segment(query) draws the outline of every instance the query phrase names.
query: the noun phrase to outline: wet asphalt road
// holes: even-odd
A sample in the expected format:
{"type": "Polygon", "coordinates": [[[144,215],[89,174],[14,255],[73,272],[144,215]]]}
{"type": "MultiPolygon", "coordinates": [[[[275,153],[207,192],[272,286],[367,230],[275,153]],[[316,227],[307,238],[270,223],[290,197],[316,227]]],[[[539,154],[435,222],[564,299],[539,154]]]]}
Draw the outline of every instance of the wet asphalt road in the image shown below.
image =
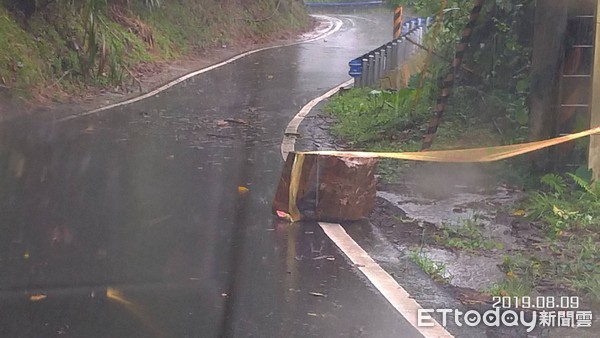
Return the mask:
{"type": "Polygon", "coordinates": [[[269,207],[282,164],[279,149],[282,133],[289,120],[307,101],[347,79],[347,61],[389,40],[391,15],[383,13],[351,13],[364,18],[335,15],[345,23],[340,31],[326,39],[257,53],[189,80],[147,100],[87,117],[56,123],[25,117],[3,122],[0,127],[0,336],[9,337],[206,337],[221,336],[289,337],[322,336],[414,337],[418,334],[348,262],[315,224],[285,224],[272,217],[269,207]],[[243,120],[228,123],[224,119],[243,120]]]}

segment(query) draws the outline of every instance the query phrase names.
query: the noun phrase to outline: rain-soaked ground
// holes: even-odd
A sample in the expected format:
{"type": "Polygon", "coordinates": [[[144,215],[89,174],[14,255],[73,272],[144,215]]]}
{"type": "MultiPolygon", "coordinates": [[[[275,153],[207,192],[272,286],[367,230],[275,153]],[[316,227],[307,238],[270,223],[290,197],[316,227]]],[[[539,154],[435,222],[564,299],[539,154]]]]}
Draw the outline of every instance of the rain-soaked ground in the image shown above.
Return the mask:
{"type": "MultiPolygon", "coordinates": [[[[477,309],[482,312],[490,308],[489,298],[484,294],[490,287],[504,279],[505,275],[500,266],[505,256],[514,251],[522,250],[541,240],[539,231],[534,227],[512,215],[523,193],[517,189],[500,183],[495,175],[498,171],[497,164],[455,164],[414,163],[404,168],[397,184],[378,184],[376,205],[368,220],[342,224],[346,230],[358,244],[425,308],[442,308],[468,310],[477,309]],[[470,222],[481,229],[481,242],[490,243],[494,246],[485,250],[451,249],[433,239],[445,229],[460,229],[470,222]],[[432,262],[441,266],[447,283],[436,283],[426,276],[410,257],[414,252],[426,257],[432,262]],[[441,286],[446,292],[440,291],[441,286]]],[[[322,112],[325,101],[313,109],[299,129],[301,138],[296,142],[296,150],[310,150],[351,149],[348,145],[333,137],[329,132],[334,120],[322,112]]],[[[483,326],[472,328],[458,328],[451,323],[448,330],[457,336],[494,337],[598,337],[597,329],[543,328],[538,327],[531,333],[524,332],[523,327],[507,328],[487,328],[483,326]]]]}
{"type": "Polygon", "coordinates": [[[282,164],[279,147],[285,125],[304,103],[347,78],[347,61],[389,39],[391,16],[386,12],[349,12],[352,17],[337,15],[345,23],[341,30],[323,40],[260,52],[194,78],[146,100],[97,114],[57,123],[46,114],[13,118],[0,123],[0,303],[0,326],[3,337],[47,337],[51,336],[94,337],[325,336],[415,337],[419,334],[350,266],[315,224],[290,225],[277,221],[270,213],[270,204],[282,164]]]}
{"type": "MultiPolygon", "coordinates": [[[[519,240],[511,225],[511,220],[504,217],[506,213],[522,196],[521,192],[511,187],[495,185],[499,181],[493,176],[492,165],[418,163],[404,170],[399,184],[379,184],[377,193],[378,201],[376,209],[370,218],[373,223],[392,243],[396,250],[405,254],[420,245],[420,252],[430,260],[445,264],[445,272],[451,285],[483,291],[503,279],[504,275],[498,266],[506,252],[526,245],[527,241],[519,240]],[[500,245],[503,250],[491,250],[484,255],[480,253],[453,250],[423,245],[423,236],[428,238],[440,227],[458,227],[471,220],[482,226],[483,237],[500,245]]],[[[303,139],[299,141],[298,149],[309,150],[348,149],[348,146],[337,142],[328,132],[333,120],[319,112],[322,104],[308,116],[305,125],[300,129],[303,139]]]]}
{"type": "MultiPolygon", "coordinates": [[[[462,300],[474,296],[472,289],[479,290],[504,277],[497,265],[502,259],[502,252],[488,256],[455,252],[438,247],[430,247],[422,241],[436,231],[438,225],[456,223],[476,215],[490,226],[490,234],[494,233],[507,242],[512,242],[512,237],[502,229],[502,225],[489,221],[495,217],[499,205],[505,206],[518,198],[519,193],[504,187],[497,188],[486,183],[485,169],[467,165],[463,166],[430,164],[419,164],[406,171],[401,184],[379,184],[376,205],[368,220],[342,224],[355,241],[425,308],[440,308],[468,310],[477,309],[485,312],[486,304],[482,302],[464,304],[462,300]],[[449,288],[436,283],[411,261],[409,252],[423,245],[421,252],[433,261],[447,263],[446,268],[447,277],[455,288],[449,288]]],[[[333,121],[330,117],[322,114],[321,110],[325,102],[313,109],[300,129],[301,139],[297,141],[296,150],[311,150],[348,149],[348,145],[332,137],[329,131],[333,121]]],[[[450,332],[460,337],[526,337],[527,333],[522,328],[493,328],[479,327],[459,328],[449,321],[448,326],[450,332]]],[[[535,330],[533,336],[540,334],[540,330],[535,330]]]]}

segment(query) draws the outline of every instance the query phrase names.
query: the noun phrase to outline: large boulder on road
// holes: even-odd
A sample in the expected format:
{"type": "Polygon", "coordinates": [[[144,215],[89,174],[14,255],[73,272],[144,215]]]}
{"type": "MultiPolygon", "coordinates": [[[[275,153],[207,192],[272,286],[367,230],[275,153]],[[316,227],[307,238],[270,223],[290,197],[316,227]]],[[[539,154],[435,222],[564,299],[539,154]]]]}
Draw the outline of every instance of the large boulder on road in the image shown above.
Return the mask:
{"type": "Polygon", "coordinates": [[[374,206],[376,194],[376,182],[375,173],[377,162],[376,158],[327,156],[315,154],[299,154],[291,152],[287,157],[273,203],[273,213],[280,216],[284,213],[289,214],[294,221],[304,220],[311,221],[336,221],[334,222],[357,220],[367,217],[374,206]],[[296,162],[296,174],[293,174],[294,168],[296,162]]]}

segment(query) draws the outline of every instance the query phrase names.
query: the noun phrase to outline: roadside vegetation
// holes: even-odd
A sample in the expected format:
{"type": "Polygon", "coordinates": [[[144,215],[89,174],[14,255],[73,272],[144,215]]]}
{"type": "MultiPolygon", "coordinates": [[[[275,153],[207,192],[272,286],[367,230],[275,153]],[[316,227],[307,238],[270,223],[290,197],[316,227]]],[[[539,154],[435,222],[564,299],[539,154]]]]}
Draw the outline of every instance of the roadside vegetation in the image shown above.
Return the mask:
{"type": "MultiPolygon", "coordinates": [[[[485,236],[477,219],[467,220],[458,226],[440,225],[427,242],[438,246],[475,253],[497,250],[506,254],[499,266],[505,274],[504,280],[489,287],[485,292],[494,295],[524,296],[533,293],[576,293],[596,302],[600,302],[600,183],[592,181],[592,175],[584,166],[570,169],[557,165],[551,173],[534,170],[527,159],[517,158],[499,162],[494,169],[500,183],[524,189],[525,198],[517,204],[501,210],[516,222],[525,222],[536,234],[522,250],[507,250],[499,243],[485,236]]],[[[434,142],[433,149],[469,148],[520,143],[529,139],[529,105],[534,2],[529,0],[486,2],[464,59],[463,66],[434,142]]],[[[423,44],[435,53],[421,52],[427,56],[422,72],[411,77],[407,87],[389,91],[372,88],[352,89],[330,99],[322,113],[336,118],[331,132],[351,149],[375,151],[418,151],[440,91],[441,80],[446,73],[472,6],[472,1],[450,0],[447,4],[441,28],[431,28],[423,44]]],[[[378,169],[384,182],[396,183],[414,163],[383,159],[378,169]]],[[[420,15],[431,15],[439,11],[440,1],[389,1],[407,6],[420,15]]],[[[438,281],[444,267],[429,261],[416,251],[410,251],[411,259],[438,281]]],[[[587,140],[581,140],[566,150],[578,158],[585,157],[587,140]]],[[[575,121],[574,130],[587,129],[585,121],[575,121]]]]}
{"type": "Polygon", "coordinates": [[[203,0],[84,0],[70,1],[0,0],[0,90],[18,97],[44,97],[59,100],[63,93],[77,93],[88,86],[101,87],[122,91],[127,86],[136,88],[139,84],[138,75],[151,68],[154,63],[178,59],[191,53],[213,47],[223,48],[238,43],[266,42],[271,39],[284,37],[286,33],[300,30],[308,26],[309,19],[302,3],[289,0],[278,1],[258,0],[244,2],[203,0]]]}
{"type": "MultiPolygon", "coordinates": [[[[544,237],[533,249],[518,253],[519,259],[507,259],[503,265],[509,277],[507,282],[564,288],[584,294],[600,303],[600,183],[591,181],[591,173],[581,170],[577,173],[566,173],[565,177],[554,174],[547,174],[540,179],[541,187],[537,189],[531,189],[522,204],[522,208],[515,213],[527,219],[531,225],[539,228],[544,237]]],[[[512,289],[508,287],[500,290],[511,294],[512,289]]]]}
{"type": "Polygon", "coordinates": [[[442,225],[440,233],[434,235],[435,242],[442,245],[450,248],[473,251],[484,250],[501,249],[503,248],[502,244],[486,236],[484,233],[482,224],[478,222],[477,218],[463,220],[462,224],[456,225],[442,225]]]}
{"type": "Polygon", "coordinates": [[[451,282],[451,276],[448,276],[446,269],[445,263],[435,261],[429,258],[425,255],[418,249],[410,250],[408,258],[412,261],[417,265],[428,275],[434,280],[440,283],[445,284],[451,282]]]}

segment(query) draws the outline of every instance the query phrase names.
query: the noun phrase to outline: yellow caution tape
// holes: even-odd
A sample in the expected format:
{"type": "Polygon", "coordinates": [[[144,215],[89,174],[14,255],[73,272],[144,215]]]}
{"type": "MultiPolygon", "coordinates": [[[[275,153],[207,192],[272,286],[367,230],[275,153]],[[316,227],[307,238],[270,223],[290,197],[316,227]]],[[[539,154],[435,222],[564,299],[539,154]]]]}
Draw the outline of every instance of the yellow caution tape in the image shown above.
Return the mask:
{"type": "Polygon", "coordinates": [[[353,151],[314,151],[296,152],[290,175],[289,196],[289,215],[292,221],[298,221],[301,216],[296,204],[296,202],[305,155],[322,155],[344,157],[355,157],[386,158],[419,161],[454,163],[465,163],[488,162],[496,161],[513,157],[545,148],[595,134],[600,133],[600,127],[596,127],[585,131],[546,140],[511,145],[480,148],[416,152],[375,152],[353,151]]]}
{"type": "Polygon", "coordinates": [[[545,148],[595,134],[600,132],[600,126],[595,128],[572,134],[546,140],[511,145],[480,148],[416,152],[374,152],[352,151],[316,151],[298,152],[297,155],[302,154],[312,154],[345,157],[362,157],[385,158],[400,159],[418,161],[457,163],[492,162],[513,157],[545,148]]]}
{"type": "Polygon", "coordinates": [[[300,219],[300,213],[297,207],[296,202],[300,179],[305,156],[301,153],[297,153],[294,159],[294,162],[292,166],[290,177],[288,210],[291,220],[295,221],[300,219]]]}

